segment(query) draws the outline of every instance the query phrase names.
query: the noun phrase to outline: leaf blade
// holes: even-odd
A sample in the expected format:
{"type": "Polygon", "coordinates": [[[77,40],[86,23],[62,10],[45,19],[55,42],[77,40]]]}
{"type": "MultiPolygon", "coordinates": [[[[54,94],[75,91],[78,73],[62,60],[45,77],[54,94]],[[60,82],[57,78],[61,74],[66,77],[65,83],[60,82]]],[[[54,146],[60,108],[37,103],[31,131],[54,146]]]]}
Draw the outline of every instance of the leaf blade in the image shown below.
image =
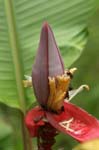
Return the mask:
{"type": "Polygon", "coordinates": [[[32,66],[36,51],[37,45],[39,39],[39,35],[42,22],[46,20],[50,23],[53,28],[58,45],[60,47],[62,55],[64,56],[65,64],[66,66],[70,66],[80,55],[85,44],[87,40],[87,21],[89,17],[93,12],[94,8],[94,0],[84,1],[86,0],[80,0],[72,1],[68,2],[67,0],[48,1],[44,0],[39,1],[27,0],[22,0],[18,1],[14,0],[0,0],[0,27],[1,31],[0,42],[0,101],[12,107],[15,107],[20,109],[25,110],[25,105],[28,106],[34,101],[34,97],[31,89],[23,89],[22,81],[25,74],[30,75],[31,73],[32,66]],[[11,22],[12,19],[13,25],[11,22]],[[9,35],[11,36],[9,39],[9,35]]]}

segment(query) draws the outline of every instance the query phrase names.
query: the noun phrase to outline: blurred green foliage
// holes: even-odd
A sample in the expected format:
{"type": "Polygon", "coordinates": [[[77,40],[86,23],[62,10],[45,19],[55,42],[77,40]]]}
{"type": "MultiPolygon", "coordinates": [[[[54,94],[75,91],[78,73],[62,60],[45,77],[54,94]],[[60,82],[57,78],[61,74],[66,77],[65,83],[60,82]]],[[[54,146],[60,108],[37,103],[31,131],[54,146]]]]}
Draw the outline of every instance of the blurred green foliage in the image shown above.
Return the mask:
{"type": "MultiPolygon", "coordinates": [[[[74,98],[74,100],[72,100],[72,103],[74,103],[88,111],[88,112],[92,114],[99,119],[99,10],[97,10],[95,14],[94,14],[92,18],[89,22],[89,39],[84,51],[83,52],[81,56],[72,66],[73,67],[77,67],[78,69],[74,76],[72,83],[72,87],[77,87],[82,84],[87,84],[90,86],[90,90],[88,91],[84,91],[74,98]]],[[[62,150],[72,150],[72,147],[78,143],[75,140],[68,136],[67,137],[62,135],[58,138],[59,142],[56,146],[55,149],[58,149],[58,147],[63,148],[61,147],[65,148],[62,150]]]]}
{"type": "Polygon", "coordinates": [[[12,133],[12,129],[10,125],[8,124],[7,120],[5,121],[4,119],[0,119],[0,150],[13,150],[12,144],[13,142],[12,133]]]}
{"type": "Polygon", "coordinates": [[[74,79],[73,80],[73,87],[81,85],[79,84],[84,84],[84,83],[89,85],[90,87],[90,88],[89,92],[86,91],[77,96],[74,101],[75,103],[84,108],[88,111],[94,115],[98,118],[99,118],[99,84],[99,10],[97,10],[95,14],[92,18],[90,22],[89,23],[89,39],[85,49],[83,53],[79,59],[72,65],[75,66],[78,68],[77,74],[76,72],[74,79]]]}
{"type": "Polygon", "coordinates": [[[16,109],[12,109],[1,103],[0,106],[0,150],[22,150],[23,148],[22,134],[22,130],[21,123],[20,114],[18,110],[16,109]]]}
{"type": "MultiPolygon", "coordinates": [[[[87,84],[90,86],[90,90],[89,92],[85,91],[77,96],[76,97],[72,102],[75,103],[85,109],[98,118],[99,118],[99,10],[97,10],[95,14],[89,22],[89,34],[90,34],[88,42],[84,51],[80,58],[71,66],[79,68],[78,69],[78,70],[75,74],[72,83],[73,88],[77,87],[82,84],[87,84]]],[[[7,122],[5,123],[0,123],[0,137],[1,139],[2,133],[1,131],[5,131],[6,133],[7,134],[3,135],[2,140],[0,139],[0,150],[19,150],[23,149],[22,145],[21,134],[21,126],[20,115],[18,111],[13,109],[12,110],[10,109],[6,106],[2,104],[0,106],[0,117],[4,119],[7,122]],[[12,131],[12,127],[13,125],[13,129],[12,131]],[[8,138],[5,137],[10,137],[8,138]]],[[[67,135],[68,136],[61,134],[56,138],[57,142],[52,149],[57,150],[72,150],[72,146],[73,148],[77,143],[75,140],[67,135]]],[[[2,122],[4,121],[2,121],[0,120],[2,122]]]]}

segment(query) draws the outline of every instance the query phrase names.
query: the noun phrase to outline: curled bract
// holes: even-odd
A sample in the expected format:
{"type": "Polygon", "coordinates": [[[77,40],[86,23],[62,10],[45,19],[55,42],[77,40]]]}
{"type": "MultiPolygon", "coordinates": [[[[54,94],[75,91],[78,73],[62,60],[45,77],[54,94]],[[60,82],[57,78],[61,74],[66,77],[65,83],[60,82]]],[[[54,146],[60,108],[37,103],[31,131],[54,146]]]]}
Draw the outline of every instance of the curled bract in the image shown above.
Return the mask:
{"type": "Polygon", "coordinates": [[[25,123],[28,129],[31,136],[33,137],[37,137],[38,135],[38,131],[39,127],[44,125],[46,123],[43,121],[44,115],[45,117],[45,112],[43,111],[41,107],[38,106],[28,112],[25,118],[25,123]]]}
{"type": "Polygon", "coordinates": [[[31,136],[33,137],[37,137],[38,135],[38,133],[39,127],[44,126],[46,122],[50,124],[59,131],[69,135],[71,136],[80,142],[82,142],[97,138],[99,138],[99,121],[94,117],[89,114],[84,110],[76,106],[75,105],[68,102],[64,102],[64,111],[63,111],[59,114],[55,114],[55,113],[43,110],[41,107],[36,107],[28,112],[28,113],[25,120],[26,125],[29,131],[31,136]]]}

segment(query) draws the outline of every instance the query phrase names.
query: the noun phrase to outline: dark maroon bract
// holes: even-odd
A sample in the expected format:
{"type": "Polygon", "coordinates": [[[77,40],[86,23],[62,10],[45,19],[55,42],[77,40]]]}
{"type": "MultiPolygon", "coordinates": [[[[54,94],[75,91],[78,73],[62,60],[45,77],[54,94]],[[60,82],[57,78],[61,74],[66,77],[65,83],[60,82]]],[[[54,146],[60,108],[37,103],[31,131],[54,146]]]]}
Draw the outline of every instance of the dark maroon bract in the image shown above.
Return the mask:
{"type": "MultiPolygon", "coordinates": [[[[47,23],[44,23],[43,28],[42,26],[40,41],[39,46],[32,73],[32,81],[35,95],[39,104],[40,105],[36,107],[29,111],[26,116],[25,121],[27,127],[32,137],[36,137],[39,136],[39,129],[44,126],[45,127],[46,125],[50,127],[53,126],[53,128],[66,134],[68,134],[77,140],[81,142],[95,138],[99,137],[99,123],[97,119],[89,114],[87,112],[80,108],[68,102],[69,98],[69,90],[70,82],[74,73],[75,69],[65,70],[64,71],[64,66],[58,47],[57,47],[53,33],[50,27],[47,23]],[[66,99],[65,101],[63,100],[66,99]]],[[[56,136],[56,133],[52,134],[56,136]]],[[[51,132],[48,133],[51,134],[51,132]]]]}
{"type": "Polygon", "coordinates": [[[64,72],[64,67],[63,62],[58,49],[52,32],[50,26],[46,23],[45,22],[42,28],[40,40],[39,47],[37,53],[37,54],[33,68],[32,74],[32,78],[34,90],[36,97],[38,101],[41,105],[46,106],[48,100],[49,94],[49,88],[48,77],[54,77],[58,75],[62,75],[64,72]]]}

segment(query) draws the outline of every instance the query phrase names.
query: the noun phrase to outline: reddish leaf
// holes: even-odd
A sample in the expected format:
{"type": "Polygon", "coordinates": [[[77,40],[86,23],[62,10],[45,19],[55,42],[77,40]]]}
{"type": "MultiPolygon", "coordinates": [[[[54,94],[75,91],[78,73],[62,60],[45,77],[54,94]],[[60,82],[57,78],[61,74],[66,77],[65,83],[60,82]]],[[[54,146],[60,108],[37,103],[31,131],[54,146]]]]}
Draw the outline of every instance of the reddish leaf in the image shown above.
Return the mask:
{"type": "Polygon", "coordinates": [[[92,140],[91,139],[99,137],[99,123],[97,119],[89,114],[87,112],[80,108],[70,103],[66,102],[64,102],[64,111],[60,114],[55,114],[48,112],[46,112],[46,116],[48,120],[51,124],[52,125],[57,129],[62,132],[66,134],[68,134],[75,138],[77,140],[81,142],[88,140],[92,140]],[[70,124],[66,123],[66,121],[67,121],[70,120],[70,124]]]}
{"type": "Polygon", "coordinates": [[[38,134],[38,128],[43,125],[45,124],[42,119],[44,116],[44,111],[39,107],[35,107],[34,109],[30,110],[27,114],[25,119],[25,123],[28,129],[30,134],[32,137],[36,137],[38,134]]]}
{"type": "Polygon", "coordinates": [[[61,57],[57,46],[55,41],[53,33],[50,27],[47,23],[44,23],[43,28],[42,26],[40,41],[38,50],[37,54],[33,68],[32,77],[33,85],[35,94],[39,103],[44,106],[47,104],[49,94],[49,90],[48,77],[54,77],[54,76],[63,74],[64,70],[64,67],[63,62],[61,57]]]}

